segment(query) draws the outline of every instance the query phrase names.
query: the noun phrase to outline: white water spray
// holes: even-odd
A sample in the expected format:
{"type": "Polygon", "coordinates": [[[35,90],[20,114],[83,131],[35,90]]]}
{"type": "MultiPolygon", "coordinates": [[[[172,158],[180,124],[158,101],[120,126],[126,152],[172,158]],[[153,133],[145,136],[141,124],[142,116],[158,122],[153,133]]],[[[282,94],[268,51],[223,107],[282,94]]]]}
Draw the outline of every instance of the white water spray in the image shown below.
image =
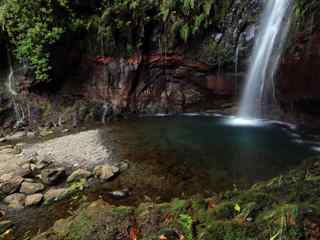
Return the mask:
{"type": "Polygon", "coordinates": [[[261,22],[261,28],[256,41],[250,63],[250,67],[247,76],[246,83],[240,105],[240,110],[238,116],[243,119],[259,118],[259,111],[258,109],[262,101],[266,83],[266,81],[273,81],[273,77],[277,69],[282,54],[290,23],[290,17],[292,10],[293,0],[267,0],[261,22]]]}

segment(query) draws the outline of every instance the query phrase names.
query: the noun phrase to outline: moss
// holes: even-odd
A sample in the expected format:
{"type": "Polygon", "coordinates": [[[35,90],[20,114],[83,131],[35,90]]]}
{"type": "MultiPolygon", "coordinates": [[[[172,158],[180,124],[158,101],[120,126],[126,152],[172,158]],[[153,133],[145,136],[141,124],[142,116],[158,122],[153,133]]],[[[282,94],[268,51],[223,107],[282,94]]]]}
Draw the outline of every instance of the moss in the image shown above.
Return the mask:
{"type": "Polygon", "coordinates": [[[71,224],[69,228],[69,232],[66,238],[64,239],[71,240],[84,240],[88,239],[92,232],[92,231],[94,228],[93,222],[86,214],[82,213],[77,217],[76,221],[71,224]]]}
{"type": "Polygon", "coordinates": [[[212,210],[212,216],[216,219],[220,220],[231,219],[236,215],[236,212],[234,208],[235,204],[234,202],[224,202],[220,204],[217,207],[212,210]]]}
{"type": "Polygon", "coordinates": [[[187,208],[188,204],[189,203],[185,200],[178,199],[174,199],[171,203],[171,209],[174,213],[178,213],[178,214],[182,212],[187,208]]]}
{"type": "Polygon", "coordinates": [[[132,212],[132,208],[123,206],[118,206],[120,207],[116,207],[112,209],[112,212],[115,216],[120,217],[127,216],[131,214],[132,212]]]}
{"type": "MultiPolygon", "coordinates": [[[[113,207],[109,205],[108,211],[101,211],[103,204],[95,209],[99,217],[92,215],[96,225],[103,225],[97,232],[111,224],[108,237],[127,228],[131,223],[131,219],[135,219],[138,226],[143,229],[142,239],[153,240],[158,240],[160,235],[165,232],[172,237],[176,234],[181,235],[187,240],[252,240],[277,239],[281,237],[288,240],[307,239],[308,230],[305,226],[310,216],[316,218],[320,215],[319,188],[319,182],[301,181],[302,188],[306,199],[288,199],[289,195],[296,191],[297,180],[302,170],[298,169],[275,179],[261,183],[246,191],[230,191],[228,195],[224,194],[221,199],[215,197],[211,199],[191,198],[187,200],[175,199],[169,203],[157,204],[148,202],[140,205],[137,209],[126,207],[113,207]],[[234,208],[239,204],[239,209],[234,208]]],[[[74,226],[69,227],[69,231],[74,232],[89,219],[82,215],[74,220],[74,226]]],[[[77,234],[73,233],[68,235],[79,239],[91,231],[92,222],[88,228],[77,234]]],[[[320,164],[317,168],[313,167],[309,177],[317,176],[320,172],[320,164]]],[[[99,233],[94,233],[94,238],[99,233]]]]}
{"type": "Polygon", "coordinates": [[[201,230],[199,230],[199,235],[198,239],[205,240],[213,240],[211,239],[220,240],[251,240],[258,239],[257,236],[257,229],[254,227],[227,221],[213,221],[209,226],[205,226],[205,228],[201,230]]]}

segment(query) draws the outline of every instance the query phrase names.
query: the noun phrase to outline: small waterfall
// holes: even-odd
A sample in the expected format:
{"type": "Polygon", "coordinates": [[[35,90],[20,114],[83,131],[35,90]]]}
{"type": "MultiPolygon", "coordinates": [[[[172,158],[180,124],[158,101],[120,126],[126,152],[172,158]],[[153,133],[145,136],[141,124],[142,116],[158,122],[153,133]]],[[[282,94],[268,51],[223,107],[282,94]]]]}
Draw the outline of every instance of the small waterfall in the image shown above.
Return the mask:
{"type": "MultiPolygon", "coordinates": [[[[25,114],[25,112],[22,105],[18,103],[18,94],[15,89],[15,72],[12,60],[9,49],[8,48],[7,53],[9,68],[9,73],[7,79],[7,87],[8,91],[12,97],[12,101],[15,113],[16,118],[16,122],[14,127],[17,128],[21,126],[24,122],[26,117],[25,114]]],[[[22,68],[22,69],[26,68],[25,64],[22,68]]]]}
{"type": "Polygon", "coordinates": [[[249,70],[247,74],[246,83],[240,105],[238,117],[247,119],[259,117],[260,112],[259,107],[262,102],[266,84],[273,84],[273,78],[278,67],[280,61],[287,35],[290,23],[290,17],[292,10],[293,0],[268,0],[265,4],[264,12],[261,21],[261,28],[257,37],[251,58],[249,70]]]}

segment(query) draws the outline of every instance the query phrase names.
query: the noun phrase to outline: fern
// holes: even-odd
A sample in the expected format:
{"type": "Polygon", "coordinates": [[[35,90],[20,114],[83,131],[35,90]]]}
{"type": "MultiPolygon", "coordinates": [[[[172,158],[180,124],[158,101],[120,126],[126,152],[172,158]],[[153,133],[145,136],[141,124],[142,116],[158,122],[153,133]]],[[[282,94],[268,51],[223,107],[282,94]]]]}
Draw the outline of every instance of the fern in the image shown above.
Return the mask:
{"type": "Polygon", "coordinates": [[[205,0],[203,7],[204,14],[207,16],[211,15],[210,14],[213,3],[213,1],[211,0],[205,0]]]}
{"type": "Polygon", "coordinates": [[[189,35],[189,28],[188,24],[184,24],[181,28],[180,31],[180,35],[182,39],[186,42],[188,41],[189,35]]]}

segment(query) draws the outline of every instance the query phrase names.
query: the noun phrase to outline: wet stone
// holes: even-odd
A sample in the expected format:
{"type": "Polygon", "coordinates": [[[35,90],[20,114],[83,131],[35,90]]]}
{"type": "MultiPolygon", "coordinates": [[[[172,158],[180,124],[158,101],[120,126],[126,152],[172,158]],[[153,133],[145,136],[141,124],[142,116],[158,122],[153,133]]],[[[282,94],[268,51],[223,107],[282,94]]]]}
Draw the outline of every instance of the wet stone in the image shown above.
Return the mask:
{"type": "Polygon", "coordinates": [[[56,201],[60,200],[65,197],[68,192],[69,191],[65,188],[60,188],[58,189],[51,189],[47,191],[44,195],[44,198],[45,202],[49,202],[56,201]]]}
{"type": "Polygon", "coordinates": [[[19,176],[15,176],[8,174],[7,173],[4,177],[4,174],[1,178],[0,183],[0,191],[1,193],[6,195],[11,194],[17,191],[20,187],[23,181],[23,178],[19,176]]]}
{"type": "Polygon", "coordinates": [[[10,195],[5,198],[4,201],[10,208],[19,209],[23,208],[25,203],[25,200],[26,196],[24,194],[20,193],[17,193],[10,195]]]}
{"type": "Polygon", "coordinates": [[[33,194],[26,197],[25,202],[25,206],[32,206],[39,205],[43,199],[43,194],[39,193],[35,194],[33,194]]]}
{"type": "Polygon", "coordinates": [[[41,179],[44,183],[49,185],[53,185],[57,183],[61,180],[66,176],[65,169],[63,168],[55,168],[51,169],[45,169],[41,171],[41,179]]]}
{"type": "Polygon", "coordinates": [[[67,182],[71,182],[78,181],[81,179],[88,179],[91,175],[92,177],[92,173],[89,171],[83,169],[79,169],[75,171],[67,178],[67,182]]]}
{"type": "Polygon", "coordinates": [[[41,191],[44,190],[45,187],[44,186],[42,183],[23,182],[21,186],[20,191],[21,193],[30,194],[36,193],[41,191]]]}
{"type": "Polygon", "coordinates": [[[120,172],[120,169],[118,167],[107,164],[103,165],[95,167],[94,172],[95,177],[96,177],[102,181],[106,181],[109,180],[115,176],[120,172]]]}

